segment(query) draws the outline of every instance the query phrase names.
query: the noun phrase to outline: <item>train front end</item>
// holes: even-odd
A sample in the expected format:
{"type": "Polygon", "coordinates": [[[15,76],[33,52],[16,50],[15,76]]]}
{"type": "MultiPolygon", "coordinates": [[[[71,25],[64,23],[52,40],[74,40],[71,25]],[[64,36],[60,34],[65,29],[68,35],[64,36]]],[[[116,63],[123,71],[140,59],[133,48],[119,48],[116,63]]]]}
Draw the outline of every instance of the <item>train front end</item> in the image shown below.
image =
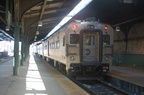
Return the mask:
{"type": "MultiPolygon", "coordinates": [[[[77,34],[77,38],[74,39],[77,40],[79,44],[79,63],[72,63],[70,64],[70,68],[69,70],[71,74],[72,75],[79,76],[77,75],[87,76],[104,75],[105,75],[110,71],[110,67],[112,63],[113,47],[113,32],[112,28],[108,25],[104,24],[87,22],[84,22],[77,25],[77,31],[79,31],[79,34],[77,34]]],[[[74,31],[76,31],[75,29],[74,31]]]]}

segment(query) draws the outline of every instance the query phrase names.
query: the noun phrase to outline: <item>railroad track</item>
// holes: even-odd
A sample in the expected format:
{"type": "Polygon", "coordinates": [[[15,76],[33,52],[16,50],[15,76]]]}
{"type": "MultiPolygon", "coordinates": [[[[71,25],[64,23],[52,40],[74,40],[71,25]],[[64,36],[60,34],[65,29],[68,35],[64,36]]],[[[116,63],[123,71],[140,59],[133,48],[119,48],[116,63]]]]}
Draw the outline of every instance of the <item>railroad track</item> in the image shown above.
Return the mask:
{"type": "Polygon", "coordinates": [[[87,80],[88,81],[83,80],[78,82],[80,82],[80,83],[94,93],[91,95],[129,95],[129,94],[111,85],[100,80],[91,80],[93,81],[87,80]]]}
{"type": "Polygon", "coordinates": [[[67,74],[59,70],[51,64],[53,67],[66,76],[71,80],[82,88],[89,93],[91,94],[89,95],[131,95],[127,93],[122,90],[120,90],[120,89],[113,86],[108,83],[103,81],[103,78],[100,78],[100,77],[94,80],[76,80],[76,78],[73,78],[66,75],[67,74]]]}
{"type": "Polygon", "coordinates": [[[109,83],[105,82],[102,77],[98,77],[97,79],[91,80],[76,80],[76,78],[73,78],[68,76],[64,73],[60,71],[62,73],[66,76],[71,80],[82,88],[89,93],[91,94],[89,95],[131,95],[126,92],[116,87],[115,87],[109,83]]]}
{"type": "MultiPolygon", "coordinates": [[[[91,80],[76,80],[76,78],[74,78],[67,76],[67,77],[81,87],[86,91],[92,95],[131,95],[126,92],[116,87],[115,87],[109,83],[105,82],[102,77],[98,77],[97,79],[91,80]]],[[[60,72],[62,73],[61,70],[60,72]]],[[[64,72],[63,74],[65,75],[64,72]]]]}

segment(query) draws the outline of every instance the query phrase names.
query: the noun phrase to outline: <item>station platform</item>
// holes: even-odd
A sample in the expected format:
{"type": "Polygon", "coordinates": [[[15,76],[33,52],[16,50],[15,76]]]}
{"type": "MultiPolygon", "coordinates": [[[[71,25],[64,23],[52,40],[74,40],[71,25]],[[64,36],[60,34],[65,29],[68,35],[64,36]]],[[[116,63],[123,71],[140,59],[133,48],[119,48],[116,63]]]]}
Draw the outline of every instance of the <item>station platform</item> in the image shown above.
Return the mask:
{"type": "Polygon", "coordinates": [[[10,60],[4,63],[0,63],[0,95],[91,95],[85,91],[80,87],[74,83],[65,76],[63,75],[58,71],[46,62],[32,55],[30,55],[30,57],[24,62],[24,66],[20,66],[19,71],[19,75],[17,76],[13,76],[13,60],[10,60]]]}
{"type": "Polygon", "coordinates": [[[130,67],[116,66],[112,66],[111,69],[112,70],[110,74],[109,75],[118,79],[126,81],[130,83],[132,83],[139,86],[144,87],[144,70],[142,69],[134,68],[130,67]]]}

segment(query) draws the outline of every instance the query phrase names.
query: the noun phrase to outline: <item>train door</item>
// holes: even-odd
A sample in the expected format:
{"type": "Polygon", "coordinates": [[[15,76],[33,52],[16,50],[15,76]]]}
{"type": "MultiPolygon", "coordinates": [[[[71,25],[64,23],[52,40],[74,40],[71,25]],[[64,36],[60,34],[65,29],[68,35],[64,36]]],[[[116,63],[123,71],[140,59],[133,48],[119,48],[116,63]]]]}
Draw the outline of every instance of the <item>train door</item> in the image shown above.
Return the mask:
{"type": "Polygon", "coordinates": [[[84,64],[85,63],[99,63],[100,59],[100,42],[101,42],[99,37],[100,33],[96,31],[84,31],[82,37],[83,35],[83,45],[82,43],[83,47],[82,45],[83,49],[83,54],[82,55],[84,64]]]}

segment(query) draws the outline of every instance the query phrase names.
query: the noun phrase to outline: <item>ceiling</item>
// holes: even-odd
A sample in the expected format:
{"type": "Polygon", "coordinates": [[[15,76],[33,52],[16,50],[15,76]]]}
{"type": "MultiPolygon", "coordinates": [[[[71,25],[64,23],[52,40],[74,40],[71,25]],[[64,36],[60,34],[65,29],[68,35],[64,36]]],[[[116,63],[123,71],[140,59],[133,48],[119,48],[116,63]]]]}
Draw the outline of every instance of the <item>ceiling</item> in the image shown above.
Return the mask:
{"type": "MultiPolygon", "coordinates": [[[[33,43],[35,40],[38,41],[44,38],[71,10],[82,0],[14,0],[12,4],[17,7],[13,7],[12,14],[12,22],[17,21],[21,22],[21,30],[20,34],[24,34],[29,43],[33,43]],[[42,27],[39,27],[38,24],[39,21],[42,21],[42,27]],[[36,31],[39,31],[39,33],[35,39],[36,34],[36,31]]],[[[82,20],[87,18],[94,17],[101,22],[110,24],[114,27],[117,26],[121,26],[123,30],[127,27],[130,27],[135,23],[144,21],[144,0],[93,0],[88,6],[76,15],[73,19],[78,19],[82,20]]],[[[5,30],[6,25],[7,23],[5,18],[6,0],[0,0],[0,29],[5,30]]],[[[7,33],[13,37],[14,29],[14,27],[12,23],[10,31],[6,31],[6,33],[7,33]]]]}

